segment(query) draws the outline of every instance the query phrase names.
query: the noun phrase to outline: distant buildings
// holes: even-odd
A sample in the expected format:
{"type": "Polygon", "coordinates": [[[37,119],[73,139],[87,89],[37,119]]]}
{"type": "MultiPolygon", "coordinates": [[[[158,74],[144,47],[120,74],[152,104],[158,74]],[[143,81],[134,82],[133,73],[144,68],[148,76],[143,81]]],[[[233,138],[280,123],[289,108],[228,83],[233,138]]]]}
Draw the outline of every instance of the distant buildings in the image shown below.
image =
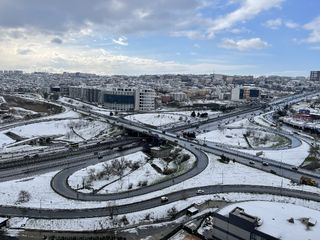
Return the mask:
{"type": "Polygon", "coordinates": [[[310,80],[313,81],[318,81],[319,83],[320,79],[320,71],[311,71],[310,76],[310,80]]]}
{"type": "Polygon", "coordinates": [[[86,102],[100,104],[109,109],[123,111],[149,111],[155,109],[155,91],[151,89],[141,88],[132,88],[128,87],[118,88],[109,88],[83,87],[77,87],[73,86],[69,88],[69,97],[82,100],[86,102]]]}
{"type": "Polygon", "coordinates": [[[233,87],[231,94],[231,100],[236,101],[242,101],[244,100],[249,101],[258,99],[260,96],[260,91],[258,88],[250,86],[238,86],[234,88],[233,87]]]}

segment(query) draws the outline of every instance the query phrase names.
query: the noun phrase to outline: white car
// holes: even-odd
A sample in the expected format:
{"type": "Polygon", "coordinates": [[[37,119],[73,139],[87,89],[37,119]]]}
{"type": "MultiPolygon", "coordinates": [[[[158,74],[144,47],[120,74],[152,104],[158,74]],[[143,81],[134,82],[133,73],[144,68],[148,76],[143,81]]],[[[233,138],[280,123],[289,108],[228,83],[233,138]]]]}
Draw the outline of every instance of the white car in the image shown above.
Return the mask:
{"type": "Polygon", "coordinates": [[[168,197],[164,196],[162,196],[161,199],[161,203],[167,202],[168,201],[168,197]]]}
{"type": "Polygon", "coordinates": [[[197,192],[197,194],[204,194],[204,190],[200,189],[198,189],[197,192]]]}

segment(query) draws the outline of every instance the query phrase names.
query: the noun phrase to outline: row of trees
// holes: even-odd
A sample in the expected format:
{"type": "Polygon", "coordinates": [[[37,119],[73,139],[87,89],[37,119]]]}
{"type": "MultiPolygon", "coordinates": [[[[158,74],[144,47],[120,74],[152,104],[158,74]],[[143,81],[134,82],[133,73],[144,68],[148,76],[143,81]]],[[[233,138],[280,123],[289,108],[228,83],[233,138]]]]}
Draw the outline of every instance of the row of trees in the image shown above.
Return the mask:
{"type": "Polygon", "coordinates": [[[198,112],[197,115],[195,111],[194,110],[191,114],[191,117],[196,118],[194,117],[207,118],[208,117],[208,113],[207,112],[203,113],[198,112]]]}

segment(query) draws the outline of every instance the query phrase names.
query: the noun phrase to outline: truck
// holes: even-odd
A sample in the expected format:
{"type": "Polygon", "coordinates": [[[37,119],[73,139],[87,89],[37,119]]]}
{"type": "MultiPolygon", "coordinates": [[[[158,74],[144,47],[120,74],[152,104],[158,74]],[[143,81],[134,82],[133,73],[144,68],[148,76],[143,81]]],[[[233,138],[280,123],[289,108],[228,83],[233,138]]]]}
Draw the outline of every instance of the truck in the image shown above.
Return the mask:
{"type": "Polygon", "coordinates": [[[318,183],[313,179],[309,177],[303,176],[301,176],[300,180],[300,184],[303,184],[313,186],[318,186],[318,183]]]}

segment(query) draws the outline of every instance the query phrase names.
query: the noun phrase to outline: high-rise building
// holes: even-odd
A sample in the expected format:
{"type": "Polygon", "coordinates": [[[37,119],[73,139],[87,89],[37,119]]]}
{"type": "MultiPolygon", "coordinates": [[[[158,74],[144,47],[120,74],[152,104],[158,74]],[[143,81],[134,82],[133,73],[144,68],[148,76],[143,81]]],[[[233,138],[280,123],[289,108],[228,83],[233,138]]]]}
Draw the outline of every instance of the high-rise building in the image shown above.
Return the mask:
{"type": "Polygon", "coordinates": [[[109,88],[103,89],[95,87],[78,87],[74,86],[69,88],[69,96],[72,98],[79,99],[86,102],[93,103],[97,103],[101,104],[106,108],[114,110],[125,111],[149,111],[155,109],[155,99],[156,95],[154,89],[138,88],[125,87],[113,88],[109,88]]]}
{"type": "Polygon", "coordinates": [[[310,80],[313,81],[320,81],[320,71],[311,71],[310,76],[310,80]]]}
{"type": "Polygon", "coordinates": [[[260,96],[260,91],[258,88],[250,86],[238,86],[234,88],[233,87],[231,94],[231,100],[236,101],[241,101],[246,100],[248,101],[258,99],[260,96]]]}

